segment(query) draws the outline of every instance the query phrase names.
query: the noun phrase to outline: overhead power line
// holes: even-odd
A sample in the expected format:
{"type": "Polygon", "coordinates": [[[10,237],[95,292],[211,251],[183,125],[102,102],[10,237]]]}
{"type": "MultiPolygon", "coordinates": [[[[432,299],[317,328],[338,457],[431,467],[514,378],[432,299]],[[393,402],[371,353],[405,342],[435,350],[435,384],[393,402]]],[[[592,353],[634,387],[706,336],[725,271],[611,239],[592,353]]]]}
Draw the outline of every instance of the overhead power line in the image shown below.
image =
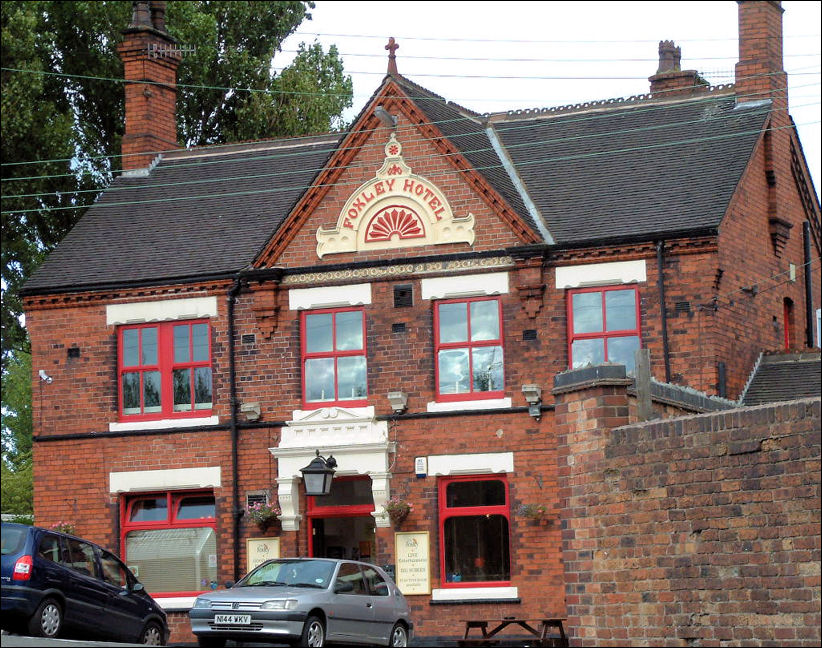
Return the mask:
{"type": "MultiPolygon", "coordinates": [[[[77,157],[44,160],[26,161],[7,163],[2,163],[0,166],[5,167],[62,162],[71,163],[79,163],[104,159],[113,159],[126,156],[120,153],[107,156],[77,157]]],[[[616,99],[612,100],[589,102],[593,106],[602,104],[603,106],[612,101],[614,106],[637,107],[633,110],[664,110],[670,108],[674,108],[679,104],[656,104],[643,107],[640,102],[631,103],[629,100],[616,99]]],[[[4,178],[3,181],[14,181],[73,176],[78,173],[66,173],[41,176],[30,176],[10,178],[4,178]]],[[[476,121],[483,117],[472,111],[466,110],[477,117],[462,117],[456,120],[449,119],[429,122],[438,126],[459,121],[476,121]]],[[[215,149],[222,147],[236,147],[238,143],[229,143],[199,146],[196,150],[215,149]]],[[[696,101],[721,101],[726,99],[722,96],[707,95],[692,98],[696,101]]],[[[156,151],[148,151],[138,155],[157,155],[179,151],[179,148],[156,151]]],[[[318,134],[299,137],[287,138],[289,142],[298,142],[302,140],[316,139],[318,134]]],[[[411,99],[431,101],[432,95],[423,95],[419,96],[409,95],[411,99]]],[[[749,95],[736,95],[737,98],[746,97],[750,99],[758,95],[756,93],[749,95]]],[[[818,84],[806,84],[794,88],[799,89],[816,86],[818,84]]],[[[611,115],[593,115],[590,119],[606,118],[611,115]]],[[[444,99],[440,98],[443,103],[451,103],[444,99]]],[[[109,172],[114,173],[120,170],[109,170],[109,172]]],[[[784,91],[784,87],[776,90],[784,91]]],[[[574,106],[583,104],[571,104],[574,106]]]]}
{"type": "MultiPolygon", "coordinates": [[[[678,141],[632,147],[572,155],[561,156],[527,161],[519,163],[519,167],[547,163],[598,158],[610,155],[616,155],[632,152],[653,150],[670,146],[697,144],[727,140],[737,137],[761,133],[761,129],[701,138],[691,138],[678,141]]],[[[335,183],[331,185],[317,184],[231,192],[202,194],[194,196],[186,196],[166,197],[154,199],[117,202],[105,203],[106,208],[114,207],[176,202],[214,198],[224,199],[233,197],[298,191],[303,192],[309,189],[334,186],[358,186],[359,182],[335,183]]],[[[12,210],[0,212],[4,214],[20,214],[64,210],[89,209],[89,205],[76,205],[78,206],[46,207],[35,209],[12,210]]],[[[432,178],[447,174],[496,169],[503,169],[502,164],[473,167],[466,171],[453,170],[428,173],[427,177],[432,178]]],[[[792,125],[768,129],[772,132],[783,129],[793,129],[792,125]]]]}

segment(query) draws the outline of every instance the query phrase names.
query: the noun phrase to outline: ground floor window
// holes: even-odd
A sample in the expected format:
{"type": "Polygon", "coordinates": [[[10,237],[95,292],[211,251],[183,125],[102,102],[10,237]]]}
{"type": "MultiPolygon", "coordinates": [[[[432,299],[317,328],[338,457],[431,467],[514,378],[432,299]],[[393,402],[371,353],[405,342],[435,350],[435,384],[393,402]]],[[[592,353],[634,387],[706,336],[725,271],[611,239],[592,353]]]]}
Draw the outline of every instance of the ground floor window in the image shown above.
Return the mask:
{"type": "Polygon", "coordinates": [[[442,587],[450,587],[509,584],[510,579],[509,526],[509,504],[507,479],[497,476],[443,478],[439,484],[440,564],[442,587]]]}
{"type": "Polygon", "coordinates": [[[216,507],[213,492],[160,492],[126,497],[121,504],[122,553],[128,566],[151,594],[188,594],[208,590],[217,579],[216,507]]]}

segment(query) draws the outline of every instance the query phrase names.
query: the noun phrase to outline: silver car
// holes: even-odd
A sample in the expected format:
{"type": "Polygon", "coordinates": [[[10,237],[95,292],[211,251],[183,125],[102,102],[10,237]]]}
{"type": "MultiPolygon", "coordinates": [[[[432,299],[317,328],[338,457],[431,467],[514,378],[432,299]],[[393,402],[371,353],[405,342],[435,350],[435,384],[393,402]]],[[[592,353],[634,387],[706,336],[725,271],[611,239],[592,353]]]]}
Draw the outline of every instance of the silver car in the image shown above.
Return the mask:
{"type": "Polygon", "coordinates": [[[413,629],[407,602],[390,577],[379,567],[363,562],[317,558],[274,559],[263,563],[227,590],[209,592],[199,596],[189,614],[193,633],[197,636],[199,646],[206,648],[222,648],[227,640],[282,643],[303,646],[322,646],[329,642],[391,646],[407,646],[413,629]]]}

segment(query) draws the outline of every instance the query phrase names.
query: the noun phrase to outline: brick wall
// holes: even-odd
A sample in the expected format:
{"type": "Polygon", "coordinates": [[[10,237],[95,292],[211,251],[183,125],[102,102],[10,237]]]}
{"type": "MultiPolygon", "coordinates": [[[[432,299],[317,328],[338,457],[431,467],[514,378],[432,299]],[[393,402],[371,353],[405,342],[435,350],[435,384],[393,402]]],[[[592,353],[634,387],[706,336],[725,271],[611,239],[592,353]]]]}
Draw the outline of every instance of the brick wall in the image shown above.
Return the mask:
{"type": "Polygon", "coordinates": [[[574,646],[820,645],[820,400],[814,399],[629,425],[626,385],[621,381],[592,380],[558,393],[556,415],[559,464],[558,484],[562,506],[562,537],[569,633],[574,646]]]}

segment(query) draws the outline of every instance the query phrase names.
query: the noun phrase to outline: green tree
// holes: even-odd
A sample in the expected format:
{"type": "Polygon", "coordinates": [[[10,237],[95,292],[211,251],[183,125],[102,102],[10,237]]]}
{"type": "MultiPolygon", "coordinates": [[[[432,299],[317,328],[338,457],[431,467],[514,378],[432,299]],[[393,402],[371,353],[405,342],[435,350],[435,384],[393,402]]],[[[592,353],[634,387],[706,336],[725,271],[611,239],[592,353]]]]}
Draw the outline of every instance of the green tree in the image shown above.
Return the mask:
{"type": "MultiPolygon", "coordinates": [[[[29,347],[23,323],[19,290],[38,265],[72,227],[84,210],[74,208],[91,205],[117,172],[124,120],[123,68],[116,49],[131,18],[131,1],[75,1],[7,0],[0,4],[2,36],[2,73],[0,77],[2,109],[2,299],[3,458],[24,454],[25,438],[6,428],[24,405],[5,388],[13,372],[16,377],[29,347]]],[[[318,43],[301,45],[295,59],[279,73],[272,72],[283,42],[310,14],[314,2],[177,1],[168,2],[166,22],[169,33],[182,45],[196,47],[193,53],[184,55],[178,71],[178,142],[190,146],[322,132],[342,128],[341,113],[352,104],[352,83],[334,46],[326,53],[318,43]]],[[[9,459],[4,468],[23,473],[26,465],[9,459]]],[[[28,444],[32,438],[29,413],[28,444]]]]}
{"type": "MultiPolygon", "coordinates": [[[[54,208],[92,204],[98,192],[76,193],[82,189],[102,190],[120,167],[118,157],[124,122],[123,70],[116,49],[131,18],[132,2],[7,1],[2,3],[2,176],[3,180],[2,225],[2,341],[3,363],[9,351],[26,347],[25,333],[19,321],[22,310],[17,293],[27,277],[74,224],[83,210],[54,208]],[[42,161],[32,165],[18,162],[42,161]]],[[[293,61],[278,74],[271,71],[283,40],[309,18],[313,2],[171,1],[167,9],[167,30],[182,45],[196,47],[196,52],[184,56],[178,71],[178,141],[190,146],[322,132],[342,127],[341,114],[352,102],[352,84],[334,47],[325,53],[318,43],[302,46],[293,61]]]]}
{"type": "Polygon", "coordinates": [[[21,351],[11,355],[6,365],[6,372],[2,384],[2,409],[0,413],[2,432],[1,440],[3,456],[0,465],[2,469],[2,481],[0,485],[2,496],[2,513],[29,514],[33,512],[32,491],[32,399],[31,358],[29,353],[21,351]]]}

